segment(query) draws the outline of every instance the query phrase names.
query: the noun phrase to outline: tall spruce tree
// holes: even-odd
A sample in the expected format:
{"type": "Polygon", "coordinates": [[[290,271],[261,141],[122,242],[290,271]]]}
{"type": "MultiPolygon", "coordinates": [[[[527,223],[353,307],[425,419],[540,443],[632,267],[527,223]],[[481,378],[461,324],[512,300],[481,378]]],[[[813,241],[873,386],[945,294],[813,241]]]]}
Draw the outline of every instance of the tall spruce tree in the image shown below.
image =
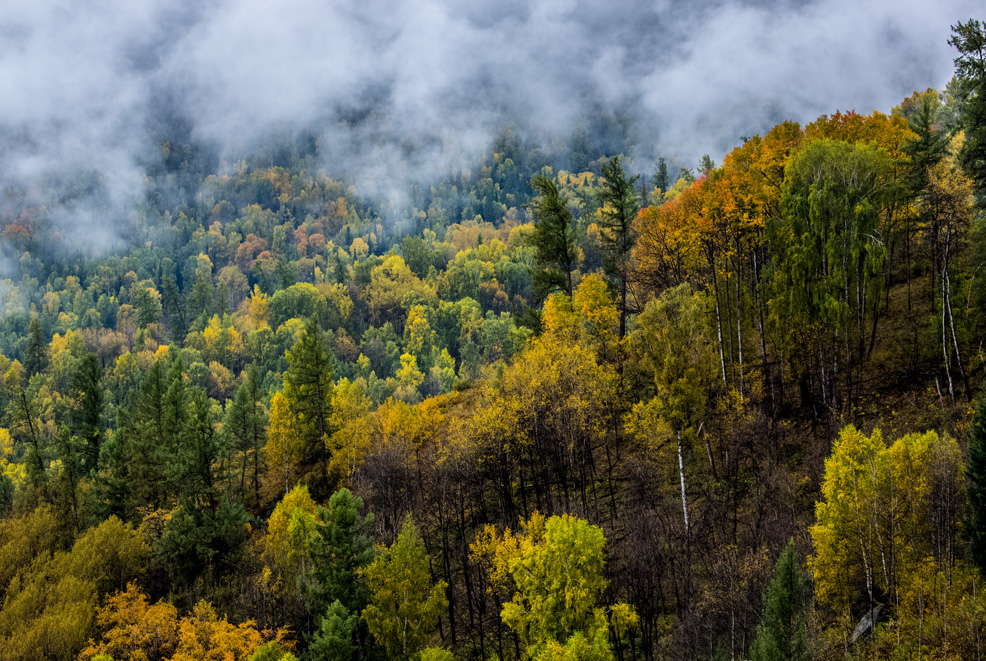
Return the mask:
{"type": "Polygon", "coordinates": [[[71,430],[84,444],[81,466],[84,473],[93,473],[99,471],[99,460],[102,437],[101,420],[104,406],[102,384],[102,370],[97,355],[88,352],[79,362],[70,378],[69,390],[76,404],[71,416],[71,430]]]}
{"type": "Polygon", "coordinates": [[[572,271],[575,266],[577,250],[575,229],[571,214],[567,208],[555,182],[543,173],[532,178],[530,184],[537,194],[528,205],[535,219],[535,229],[530,241],[535,250],[535,257],[538,269],[533,274],[534,287],[539,296],[544,297],[554,291],[563,290],[570,299],[572,295],[572,271]]]}
{"type": "Polygon", "coordinates": [[[905,143],[903,150],[910,160],[906,177],[908,186],[914,195],[920,195],[928,186],[930,169],[947,155],[948,134],[935,126],[936,109],[934,99],[929,96],[922,96],[921,107],[909,120],[909,126],[916,136],[905,143]]]}
{"type": "Polygon", "coordinates": [[[39,319],[35,317],[31,319],[28,330],[27,345],[25,352],[24,367],[27,372],[28,378],[42,371],[47,367],[49,359],[49,350],[48,343],[45,339],[39,319]]]}
{"type": "Polygon", "coordinates": [[[980,20],[970,19],[952,26],[953,35],[948,42],[958,50],[959,56],[954,61],[959,82],[959,94],[963,102],[961,112],[960,125],[966,135],[958,156],[960,164],[968,176],[973,180],[978,203],[981,207],[986,205],[986,30],[980,20]]]}
{"type": "Polygon", "coordinates": [[[986,397],[982,393],[976,401],[973,415],[970,421],[968,432],[966,471],[966,490],[969,503],[969,520],[967,529],[973,561],[982,571],[986,571],[986,397]]]}
{"type": "Polygon", "coordinates": [[[751,661],[807,661],[810,657],[807,647],[805,619],[806,593],[803,575],[798,564],[793,540],[791,540],[778,559],[772,581],[764,595],[764,610],[750,654],[751,661]]]}
{"type": "Polygon", "coordinates": [[[327,446],[330,427],[332,368],[329,352],[324,344],[321,327],[314,316],[307,320],[300,338],[286,354],[289,367],[285,373],[283,394],[289,405],[295,428],[301,436],[307,459],[316,458],[320,465],[323,484],[315,491],[325,494],[328,489],[328,467],[327,446]]]}
{"type": "Polygon", "coordinates": [[[638,207],[634,187],[639,175],[628,178],[620,162],[618,155],[602,166],[603,181],[599,191],[599,198],[602,205],[602,218],[600,225],[603,247],[607,250],[606,270],[616,278],[620,295],[619,302],[620,315],[619,338],[624,338],[626,334],[628,264],[629,254],[633,244],[632,226],[638,211],[638,207]]]}
{"type": "MultiPolygon", "coordinates": [[[[662,195],[665,194],[670,186],[670,182],[667,164],[664,158],[662,157],[658,159],[657,169],[652,179],[652,183],[654,187],[660,190],[662,195]]],[[[654,203],[660,203],[660,199],[656,199],[654,203]]]]}
{"type": "Polygon", "coordinates": [[[228,406],[224,420],[223,429],[227,442],[231,448],[243,454],[240,469],[240,488],[241,498],[245,497],[247,466],[252,454],[252,483],[254,503],[259,502],[259,456],[265,435],[266,422],[260,400],[259,374],[255,365],[250,365],[247,370],[247,380],[239,387],[233,400],[228,406]]]}

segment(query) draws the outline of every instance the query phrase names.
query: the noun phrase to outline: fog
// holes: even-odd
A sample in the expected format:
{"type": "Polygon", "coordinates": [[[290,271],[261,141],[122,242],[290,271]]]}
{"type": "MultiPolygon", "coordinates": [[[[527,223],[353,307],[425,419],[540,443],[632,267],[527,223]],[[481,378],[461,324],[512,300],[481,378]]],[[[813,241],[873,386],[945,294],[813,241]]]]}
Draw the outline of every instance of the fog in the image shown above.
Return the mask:
{"type": "Polygon", "coordinates": [[[320,136],[320,164],[330,173],[345,172],[368,194],[397,195],[409,180],[426,181],[475,158],[506,125],[535,140],[564,140],[591,115],[615,114],[633,121],[632,158],[643,167],[660,154],[694,166],[705,152],[717,159],[741,140],[786,119],[805,122],[837,109],[887,112],[915,89],[943,86],[953,73],[950,25],[976,15],[979,3],[952,0],[932,4],[912,0],[801,2],[594,2],[559,0],[481,2],[362,0],[171,0],[75,2],[71,0],[36,0],[8,5],[0,18],[0,180],[8,211],[20,201],[40,201],[80,180],[97,181],[98,192],[75,200],[61,192],[58,223],[64,234],[111,247],[116,225],[143,190],[145,166],[159,157],[162,139],[178,124],[228,164],[269,144],[272,135],[292,136],[304,130],[320,136]]]}

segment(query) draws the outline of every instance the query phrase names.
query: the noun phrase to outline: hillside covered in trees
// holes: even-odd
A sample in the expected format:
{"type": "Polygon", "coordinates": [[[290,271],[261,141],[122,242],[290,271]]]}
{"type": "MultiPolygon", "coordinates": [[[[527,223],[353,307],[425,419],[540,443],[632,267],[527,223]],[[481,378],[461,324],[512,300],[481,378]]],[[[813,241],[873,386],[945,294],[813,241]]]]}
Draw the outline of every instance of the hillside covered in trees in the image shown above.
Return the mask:
{"type": "Polygon", "coordinates": [[[123,224],[118,248],[105,255],[62,229],[100,180],[47,181],[56,194],[37,205],[38,190],[10,185],[3,190],[0,301],[0,655],[5,659],[97,660],[644,659],[979,659],[986,655],[986,238],[986,31],[971,19],[953,27],[956,75],[944,90],[917,92],[886,112],[834,111],[803,125],[788,120],[691,170],[668,157],[646,165],[609,150],[619,118],[602,118],[566,143],[549,145],[504,128],[478,162],[384,199],[327,174],[321,138],[307,135],[237,163],[221,163],[187,131],[175,131],[146,169],[140,199],[123,224]]]}

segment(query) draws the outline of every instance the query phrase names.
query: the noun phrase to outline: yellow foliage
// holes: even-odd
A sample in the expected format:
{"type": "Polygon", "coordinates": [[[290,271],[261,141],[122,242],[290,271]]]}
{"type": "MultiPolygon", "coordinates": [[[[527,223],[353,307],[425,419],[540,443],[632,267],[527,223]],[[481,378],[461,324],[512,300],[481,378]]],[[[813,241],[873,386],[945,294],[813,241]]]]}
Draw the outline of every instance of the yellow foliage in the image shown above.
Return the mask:
{"type": "Polygon", "coordinates": [[[933,492],[944,490],[955,500],[962,491],[962,455],[957,443],[949,437],[941,438],[934,432],[906,435],[887,448],[878,428],[868,437],[851,426],[842,430],[825,465],[822,498],[816,505],[817,524],[810,528],[816,554],[810,559],[818,601],[838,612],[844,612],[859,595],[879,591],[899,597],[922,574],[926,573],[925,565],[931,560],[941,567],[950,565],[953,551],[948,548],[949,530],[953,523],[947,510],[935,510],[943,506],[933,492]],[[893,564],[885,562],[892,552],[893,564]]]}
{"type": "Polygon", "coordinates": [[[230,624],[226,617],[218,614],[210,603],[203,601],[198,602],[190,615],[179,619],[175,606],[162,600],[152,605],[134,583],[130,583],[126,590],[110,597],[106,606],[99,611],[98,622],[104,633],[99,644],[92,641],[79,657],[83,661],[89,661],[103,653],[119,660],[146,661],[246,661],[253,652],[267,641],[273,639],[280,643],[282,649],[288,649],[294,645],[285,639],[286,632],[282,629],[274,633],[258,631],[251,620],[238,625],[230,624]]]}
{"type": "Polygon", "coordinates": [[[303,439],[294,427],[294,418],[291,413],[289,404],[282,392],[277,392],[272,396],[268,430],[267,455],[267,462],[270,470],[276,472],[283,472],[285,483],[285,493],[288,493],[289,474],[293,466],[304,457],[303,439]]]}
{"type": "Polygon", "coordinates": [[[310,496],[307,486],[296,485],[277,505],[268,522],[267,534],[264,540],[264,550],[263,555],[265,562],[271,569],[275,590],[293,590],[300,570],[300,562],[307,551],[307,537],[300,539],[293,539],[291,533],[292,527],[297,529],[301,520],[301,527],[313,527],[317,512],[317,506],[310,496]]]}

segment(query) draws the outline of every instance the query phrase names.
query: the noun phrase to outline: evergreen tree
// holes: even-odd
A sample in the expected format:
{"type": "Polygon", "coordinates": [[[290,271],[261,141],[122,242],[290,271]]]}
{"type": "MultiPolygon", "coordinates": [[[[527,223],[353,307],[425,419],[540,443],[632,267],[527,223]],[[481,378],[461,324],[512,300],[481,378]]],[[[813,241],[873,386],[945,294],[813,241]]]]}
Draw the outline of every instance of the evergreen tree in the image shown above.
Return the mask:
{"type": "Polygon", "coordinates": [[[308,649],[308,658],[312,661],[347,661],[351,659],[357,648],[353,641],[353,634],[357,621],[357,616],[349,611],[340,601],[336,600],[330,605],[317,630],[308,649]]]}
{"type": "Polygon", "coordinates": [[[373,522],[373,515],[362,516],[363,500],[353,495],[349,489],[343,488],[333,494],[327,507],[319,507],[315,527],[308,540],[310,563],[299,584],[310,605],[309,610],[319,615],[326,613],[332,601],[337,601],[351,613],[359,613],[366,605],[366,592],[357,575],[359,571],[374,559],[374,545],[368,531],[373,522]]]}
{"type": "Polygon", "coordinates": [[[240,480],[241,497],[245,492],[245,483],[248,461],[252,453],[252,484],[255,503],[259,502],[259,456],[264,443],[267,423],[261,403],[261,389],[259,381],[259,373],[255,365],[251,364],[247,369],[247,380],[239,387],[233,400],[228,407],[223,425],[223,430],[227,437],[227,443],[234,449],[242,453],[240,480]]]}
{"type": "Polygon", "coordinates": [[[39,319],[35,317],[31,319],[28,330],[27,345],[25,352],[24,368],[27,372],[28,378],[43,371],[47,367],[49,360],[49,348],[48,343],[45,339],[39,319]]]}
{"type": "Polygon", "coordinates": [[[162,280],[163,300],[164,307],[168,314],[172,339],[178,346],[182,346],[187,335],[189,327],[187,318],[180,293],[177,286],[169,275],[165,275],[162,280]]]}
{"type": "Polygon", "coordinates": [[[137,310],[137,324],[138,328],[143,329],[152,324],[157,323],[161,320],[162,307],[160,301],[145,288],[140,290],[136,293],[134,303],[137,310]]]}
{"type": "Polygon", "coordinates": [[[986,396],[981,395],[976,401],[974,411],[969,424],[966,469],[966,489],[969,505],[969,521],[967,527],[973,561],[982,571],[986,571],[986,396]]]}
{"type": "Polygon", "coordinates": [[[115,515],[123,521],[130,520],[132,486],[130,482],[130,476],[127,447],[132,431],[128,428],[125,413],[118,411],[117,430],[101,444],[99,463],[103,470],[95,477],[94,486],[96,513],[102,520],[115,515]]]}
{"type": "MultiPolygon", "coordinates": [[[[665,159],[662,157],[658,159],[657,171],[652,179],[652,183],[655,188],[660,190],[662,195],[667,192],[671,184],[670,183],[669,175],[667,165],[665,159]]],[[[659,199],[654,202],[659,203],[659,199]]]]}
{"type": "Polygon", "coordinates": [[[104,406],[102,383],[102,369],[95,354],[87,353],[78,363],[70,378],[69,391],[77,403],[71,417],[71,432],[84,442],[82,466],[86,473],[98,473],[99,467],[100,448],[102,440],[101,420],[104,406]]]}
{"type": "Polygon", "coordinates": [[[68,428],[62,426],[55,440],[55,445],[60,463],[57,478],[58,500],[61,506],[70,513],[77,533],[82,530],[79,517],[79,485],[82,474],[82,456],[85,451],[84,446],[77,437],[72,435],[68,428]]]}
{"type": "Polygon", "coordinates": [[[163,440],[171,435],[171,428],[166,424],[165,401],[169,383],[162,360],[157,360],[143,377],[134,407],[119,409],[118,431],[114,436],[114,451],[123,453],[129,479],[126,490],[133,499],[134,508],[148,506],[163,507],[168,498],[169,492],[166,470],[172,453],[163,440]]]}
{"type": "Polygon", "coordinates": [[[961,112],[960,125],[966,135],[959,154],[959,162],[968,176],[973,180],[977,197],[980,205],[986,205],[986,32],[982,23],[974,18],[964,23],[960,22],[952,27],[953,35],[948,42],[959,51],[960,56],[955,59],[956,73],[960,81],[959,93],[963,102],[961,112]]]}
{"type": "Polygon", "coordinates": [[[903,150],[910,158],[907,178],[909,187],[913,195],[920,195],[928,186],[930,169],[947,155],[948,136],[945,131],[936,129],[934,99],[929,96],[923,96],[921,106],[909,120],[910,129],[917,135],[905,143],[903,150]]]}
{"type": "Polygon", "coordinates": [[[810,657],[807,647],[805,623],[805,608],[806,592],[803,575],[797,561],[793,538],[782,553],[775,567],[774,577],[764,596],[764,610],[750,654],[751,661],[807,661],[810,657]]]}
{"type": "Polygon", "coordinates": [[[218,499],[215,469],[222,455],[222,442],[215,430],[210,403],[204,391],[196,387],[190,389],[187,418],[179,430],[172,460],[170,464],[171,478],[177,492],[183,497],[211,509],[215,509],[218,499]]]}
{"type": "Polygon", "coordinates": [[[703,175],[708,176],[716,167],[715,163],[708,154],[704,154],[700,162],[700,169],[703,175]]]}
{"type": "Polygon", "coordinates": [[[570,299],[572,295],[572,271],[575,266],[577,250],[575,229],[571,214],[567,208],[555,182],[543,174],[531,178],[530,184],[538,196],[530,201],[529,206],[535,221],[535,227],[531,242],[535,250],[535,257],[538,269],[533,274],[534,289],[543,298],[553,291],[563,290],[570,299]]]}
{"type": "Polygon", "coordinates": [[[213,315],[213,308],[214,290],[211,275],[204,273],[201,269],[197,269],[196,274],[196,278],[193,288],[190,301],[190,308],[191,316],[196,318],[196,324],[200,325],[203,318],[207,321],[213,315]]]}
{"type": "Polygon", "coordinates": [[[609,162],[602,165],[603,181],[598,195],[602,204],[602,219],[600,223],[602,242],[609,255],[606,266],[608,272],[616,277],[620,294],[619,304],[620,310],[620,320],[619,335],[621,339],[626,336],[627,294],[627,283],[629,272],[628,258],[633,244],[632,227],[638,211],[637,201],[634,192],[634,186],[639,176],[627,177],[617,156],[609,162]]]}
{"type": "Polygon", "coordinates": [[[231,299],[228,285],[226,281],[222,280],[216,289],[215,296],[215,304],[214,308],[217,314],[221,319],[232,312],[231,303],[231,299]]]}
{"type": "Polygon", "coordinates": [[[316,318],[311,316],[306,322],[302,335],[286,355],[289,367],[284,376],[284,396],[288,403],[294,422],[294,426],[302,438],[303,446],[308,457],[316,456],[321,468],[324,490],[328,489],[328,467],[327,448],[331,402],[332,367],[328,351],[323,340],[322,331],[316,318]]]}

